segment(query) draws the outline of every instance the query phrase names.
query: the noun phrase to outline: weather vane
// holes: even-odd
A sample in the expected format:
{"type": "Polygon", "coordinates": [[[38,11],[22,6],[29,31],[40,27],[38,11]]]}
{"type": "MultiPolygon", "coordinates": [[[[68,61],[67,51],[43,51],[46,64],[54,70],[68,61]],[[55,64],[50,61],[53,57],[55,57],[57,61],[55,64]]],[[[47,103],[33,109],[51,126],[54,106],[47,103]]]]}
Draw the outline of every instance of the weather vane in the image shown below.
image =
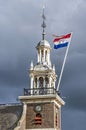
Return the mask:
{"type": "Polygon", "coordinates": [[[43,4],[43,10],[42,14],[43,22],[41,26],[42,26],[43,29],[42,36],[43,41],[45,38],[46,37],[44,37],[46,33],[45,32],[46,25],[45,22],[46,18],[44,12],[45,6],[43,4]]]}

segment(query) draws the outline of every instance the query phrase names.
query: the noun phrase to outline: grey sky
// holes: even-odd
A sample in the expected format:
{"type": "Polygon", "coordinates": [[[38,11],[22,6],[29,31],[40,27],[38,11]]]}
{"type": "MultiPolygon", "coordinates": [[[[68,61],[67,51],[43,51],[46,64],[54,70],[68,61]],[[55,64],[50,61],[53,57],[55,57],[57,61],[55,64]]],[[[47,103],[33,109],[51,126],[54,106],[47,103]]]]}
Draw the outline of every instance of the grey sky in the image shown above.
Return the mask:
{"type": "Polygon", "coordinates": [[[30,83],[29,82],[29,70],[31,59],[36,65],[36,50],[35,48],[37,44],[41,39],[41,35],[42,31],[41,27],[42,21],[41,15],[42,13],[42,7],[45,2],[46,25],[47,23],[46,34],[47,32],[46,38],[50,43],[52,48],[51,55],[51,59],[52,63],[56,65],[56,72],[59,76],[61,67],[65,52],[65,49],[55,50],[53,48],[53,42],[52,44],[53,39],[52,34],[60,35],[66,33],[73,32],[73,35],[70,48],[65,67],[60,88],[60,91],[66,102],[66,104],[62,110],[62,129],[64,130],[68,129],[73,130],[81,130],[86,129],[85,120],[86,122],[86,100],[85,102],[86,96],[86,37],[85,39],[86,29],[86,1],[84,0],[64,0],[66,1],[60,0],[33,0],[0,0],[0,103],[7,103],[16,102],[16,98],[20,95],[23,95],[23,87],[29,87],[30,83]]]}

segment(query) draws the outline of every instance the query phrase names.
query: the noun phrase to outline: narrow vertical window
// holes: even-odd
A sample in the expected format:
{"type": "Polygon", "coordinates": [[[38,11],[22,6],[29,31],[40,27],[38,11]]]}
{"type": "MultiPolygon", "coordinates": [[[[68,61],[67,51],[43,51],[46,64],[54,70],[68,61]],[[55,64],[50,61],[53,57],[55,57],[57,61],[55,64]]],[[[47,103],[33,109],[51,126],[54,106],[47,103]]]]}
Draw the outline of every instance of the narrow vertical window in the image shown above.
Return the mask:
{"type": "Polygon", "coordinates": [[[56,114],[56,120],[55,118],[56,122],[56,128],[58,125],[57,113],[56,114]]]}

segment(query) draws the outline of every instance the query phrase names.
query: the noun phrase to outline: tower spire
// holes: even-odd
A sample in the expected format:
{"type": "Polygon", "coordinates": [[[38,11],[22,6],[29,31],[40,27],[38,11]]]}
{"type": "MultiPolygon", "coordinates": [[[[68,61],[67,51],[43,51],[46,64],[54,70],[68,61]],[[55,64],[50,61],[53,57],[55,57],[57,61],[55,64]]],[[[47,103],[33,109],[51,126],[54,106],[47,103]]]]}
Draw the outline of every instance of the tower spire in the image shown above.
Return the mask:
{"type": "Polygon", "coordinates": [[[43,22],[41,26],[43,29],[42,36],[42,40],[46,39],[45,38],[45,33],[46,35],[45,30],[46,26],[45,22],[46,18],[44,12],[45,6],[43,6],[43,10],[42,14],[43,22]]]}

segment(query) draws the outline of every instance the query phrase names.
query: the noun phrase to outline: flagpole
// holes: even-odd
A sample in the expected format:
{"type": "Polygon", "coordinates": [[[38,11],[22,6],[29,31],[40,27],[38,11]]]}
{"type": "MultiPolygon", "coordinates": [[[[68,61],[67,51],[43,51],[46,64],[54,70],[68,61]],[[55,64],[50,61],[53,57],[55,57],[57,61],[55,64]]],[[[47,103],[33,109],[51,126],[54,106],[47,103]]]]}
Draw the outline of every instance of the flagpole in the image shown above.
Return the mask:
{"type": "MultiPolygon", "coordinates": [[[[56,90],[59,91],[60,84],[61,82],[62,76],[64,69],[64,68],[66,61],[68,53],[68,52],[70,45],[70,41],[67,47],[64,59],[63,64],[61,70],[60,76],[59,77],[58,84],[56,90]]],[[[72,34],[71,32],[71,36],[72,38],[72,34]]],[[[70,40],[71,42],[71,39],[70,40]]]]}

